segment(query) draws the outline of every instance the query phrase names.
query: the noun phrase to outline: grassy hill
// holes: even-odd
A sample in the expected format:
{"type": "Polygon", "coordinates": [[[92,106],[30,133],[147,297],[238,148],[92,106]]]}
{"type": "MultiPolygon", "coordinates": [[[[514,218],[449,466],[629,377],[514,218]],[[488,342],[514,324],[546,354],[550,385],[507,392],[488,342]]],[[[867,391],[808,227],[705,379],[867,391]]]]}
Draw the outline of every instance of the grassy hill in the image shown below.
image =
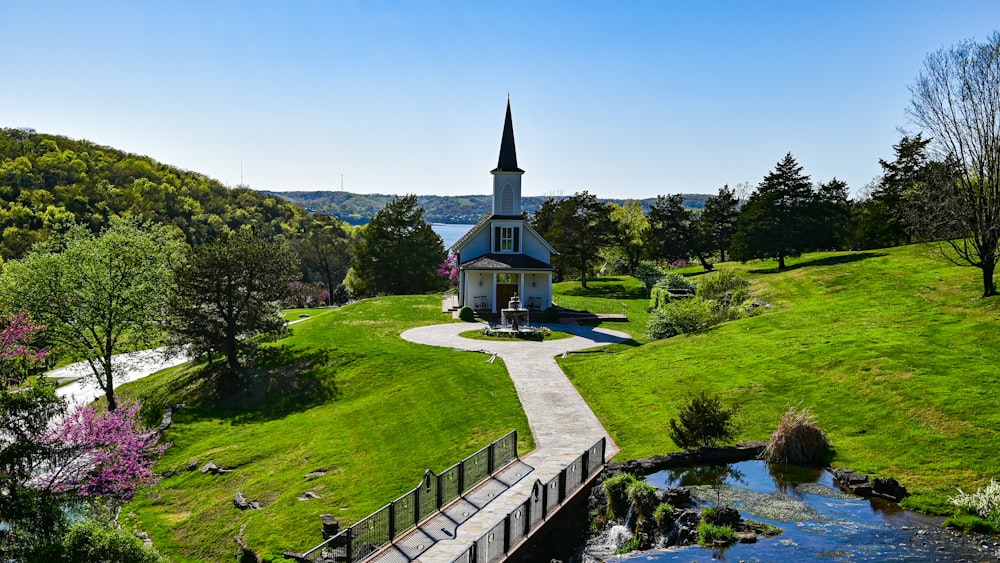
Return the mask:
{"type": "Polygon", "coordinates": [[[279,561],[283,551],[304,551],[321,541],[319,514],[330,513],[346,523],[357,521],[416,485],[427,468],[439,472],[509,431],[518,429],[522,453],[532,449],[531,435],[512,384],[501,362],[486,365],[484,355],[412,344],[398,336],[406,328],[444,321],[438,296],[411,296],[368,300],[316,316],[292,327],[292,335],[272,348],[253,384],[229,394],[219,394],[204,379],[202,366],[183,366],[122,387],[122,394],[137,397],[150,407],[180,401],[194,406],[179,411],[164,439],[172,443],[155,470],[176,472],[123,510],[123,524],[149,531],[157,547],[175,561],[232,561],[237,550],[234,538],[243,527],[246,542],[259,553],[279,561]],[[233,496],[240,491],[265,505],[261,511],[240,511],[233,507],[233,496]],[[194,462],[199,468],[210,461],[233,472],[215,475],[187,469],[194,462]],[[324,497],[304,502],[296,499],[308,489],[324,497]],[[311,479],[305,475],[323,470],[325,474],[311,479]]]}
{"type": "MultiPolygon", "coordinates": [[[[812,408],[836,449],[834,464],[896,477],[916,494],[909,504],[930,509],[955,493],[955,486],[972,491],[1000,473],[1000,375],[997,368],[1000,346],[1000,299],[979,300],[978,271],[949,264],[922,247],[906,247],[873,252],[808,254],[790,264],[788,271],[778,273],[773,262],[720,265],[745,271],[753,281],[753,292],[773,305],[761,316],[721,325],[704,333],[658,341],[610,354],[578,354],[559,361],[621,448],[620,460],[659,454],[678,449],[667,436],[668,422],[689,393],[707,390],[740,407],[740,439],[766,439],[789,405],[812,408]]],[[[631,284],[614,279],[591,283],[599,295],[605,283],[625,288],[631,284]]],[[[576,285],[559,289],[585,295],[576,285]]],[[[640,339],[639,326],[626,327],[640,339]]]]}

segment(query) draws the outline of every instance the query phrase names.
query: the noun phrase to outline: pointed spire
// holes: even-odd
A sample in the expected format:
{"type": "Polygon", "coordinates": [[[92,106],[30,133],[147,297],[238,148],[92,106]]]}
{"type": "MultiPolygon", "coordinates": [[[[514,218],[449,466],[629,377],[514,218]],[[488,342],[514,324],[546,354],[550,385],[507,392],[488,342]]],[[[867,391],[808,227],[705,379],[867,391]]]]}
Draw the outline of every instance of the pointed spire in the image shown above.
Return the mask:
{"type": "Polygon", "coordinates": [[[512,172],[525,172],[518,167],[517,162],[512,120],[509,93],[508,94],[505,121],[503,130],[500,150],[497,168],[493,172],[501,171],[512,172]]]}

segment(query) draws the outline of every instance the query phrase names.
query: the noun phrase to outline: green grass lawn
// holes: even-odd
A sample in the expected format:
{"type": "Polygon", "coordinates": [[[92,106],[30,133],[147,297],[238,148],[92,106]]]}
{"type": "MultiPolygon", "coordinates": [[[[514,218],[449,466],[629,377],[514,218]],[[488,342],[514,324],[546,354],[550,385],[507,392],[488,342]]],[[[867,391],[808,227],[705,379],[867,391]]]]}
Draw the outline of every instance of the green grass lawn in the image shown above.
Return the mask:
{"type": "Polygon", "coordinates": [[[427,468],[438,473],[512,429],[518,429],[522,454],[534,448],[527,422],[502,361],[487,365],[482,354],[411,344],[398,336],[406,328],[447,321],[437,296],[407,296],[367,300],[322,314],[290,327],[291,336],[271,347],[250,385],[219,395],[203,376],[204,366],[181,366],[122,387],[121,394],[140,398],[154,410],[157,403],[184,402],[195,406],[178,411],[164,439],[171,443],[155,470],[178,472],[126,506],[122,518],[125,525],[149,531],[157,548],[176,561],[232,561],[237,550],[234,538],[243,526],[247,544],[270,560],[281,560],[282,551],[303,551],[321,542],[319,514],[329,513],[349,525],[416,486],[427,468]],[[265,505],[263,510],[241,512],[233,507],[233,496],[240,491],[265,505]],[[203,465],[209,461],[234,471],[216,476],[186,469],[190,463],[203,465]],[[295,498],[310,489],[324,496],[304,503],[295,498]],[[322,470],[325,475],[307,480],[306,474],[322,470]]]}
{"type": "MultiPolygon", "coordinates": [[[[753,281],[752,292],[773,305],[760,316],[724,324],[703,333],[647,343],[639,347],[620,347],[615,354],[581,354],[558,360],[621,448],[620,460],[666,453],[678,449],[667,436],[667,425],[689,393],[705,390],[740,408],[740,439],[767,439],[788,405],[811,408],[836,449],[834,463],[897,478],[915,494],[910,505],[931,508],[955,492],[955,486],[972,491],[1000,473],[1000,369],[1000,298],[980,300],[980,271],[948,264],[921,246],[868,252],[809,254],[790,262],[787,271],[778,273],[774,262],[719,265],[744,270],[753,281]]],[[[616,294],[629,287],[627,280],[594,280],[590,293],[580,289],[578,283],[558,284],[558,291],[599,297],[606,282],[616,294]]],[[[644,343],[644,319],[636,315],[624,329],[644,343]]],[[[639,308],[629,305],[630,316],[639,308]]]]}
{"type": "Polygon", "coordinates": [[[302,308],[286,309],[282,311],[282,316],[284,320],[289,322],[305,320],[318,317],[329,313],[337,309],[330,307],[325,307],[323,308],[302,308]]]}

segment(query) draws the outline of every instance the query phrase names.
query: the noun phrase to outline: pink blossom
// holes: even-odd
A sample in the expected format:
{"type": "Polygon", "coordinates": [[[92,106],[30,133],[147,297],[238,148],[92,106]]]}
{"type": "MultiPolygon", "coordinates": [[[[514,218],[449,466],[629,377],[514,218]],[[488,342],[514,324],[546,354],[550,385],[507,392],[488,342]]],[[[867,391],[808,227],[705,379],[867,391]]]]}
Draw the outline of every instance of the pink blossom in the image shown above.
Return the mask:
{"type": "Polygon", "coordinates": [[[46,358],[49,352],[48,348],[36,349],[29,346],[33,333],[42,331],[45,327],[32,324],[30,317],[26,310],[10,317],[8,325],[0,332],[0,359],[23,358],[32,363],[40,361],[46,358]]]}
{"type": "Polygon", "coordinates": [[[57,491],[75,491],[83,497],[128,501],[138,489],[155,484],[158,479],[151,470],[156,457],[166,448],[156,444],[158,436],[140,429],[138,414],[140,406],[138,402],[123,401],[114,412],[102,410],[93,405],[78,407],[69,412],[57,426],[40,438],[56,446],[64,452],[37,480],[37,485],[57,491]]]}

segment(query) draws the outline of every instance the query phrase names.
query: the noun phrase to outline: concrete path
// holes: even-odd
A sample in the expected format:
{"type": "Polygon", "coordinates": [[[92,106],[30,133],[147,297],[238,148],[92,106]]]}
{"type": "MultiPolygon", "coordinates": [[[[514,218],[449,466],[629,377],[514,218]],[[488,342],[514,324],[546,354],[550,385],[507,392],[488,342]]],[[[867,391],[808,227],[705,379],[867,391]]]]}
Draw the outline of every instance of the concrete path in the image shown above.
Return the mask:
{"type": "Polygon", "coordinates": [[[460,526],[453,539],[438,542],[420,556],[417,561],[449,562],[460,555],[486,531],[492,528],[527,499],[536,480],[546,483],[602,437],[607,440],[606,458],[612,458],[619,450],[589,407],[555,361],[555,357],[565,353],[630,340],[629,334],[602,328],[562,325],[546,325],[553,329],[573,334],[572,338],[542,341],[486,341],[463,338],[458,334],[474,329],[476,325],[465,323],[451,323],[413,329],[403,332],[402,337],[411,342],[496,354],[503,359],[517,392],[534,438],[536,449],[521,459],[534,469],[526,476],[460,526]]]}
{"type": "MultiPolygon", "coordinates": [[[[116,369],[120,369],[120,377],[115,378],[115,387],[125,383],[139,379],[166,368],[175,366],[190,360],[185,353],[169,357],[164,354],[165,349],[160,348],[115,355],[113,359],[116,369]]],[[[73,382],[57,388],[56,394],[66,399],[70,405],[86,405],[105,395],[97,385],[92,371],[87,362],[78,362],[73,364],[46,372],[47,377],[59,380],[74,380],[73,382]]]]}

